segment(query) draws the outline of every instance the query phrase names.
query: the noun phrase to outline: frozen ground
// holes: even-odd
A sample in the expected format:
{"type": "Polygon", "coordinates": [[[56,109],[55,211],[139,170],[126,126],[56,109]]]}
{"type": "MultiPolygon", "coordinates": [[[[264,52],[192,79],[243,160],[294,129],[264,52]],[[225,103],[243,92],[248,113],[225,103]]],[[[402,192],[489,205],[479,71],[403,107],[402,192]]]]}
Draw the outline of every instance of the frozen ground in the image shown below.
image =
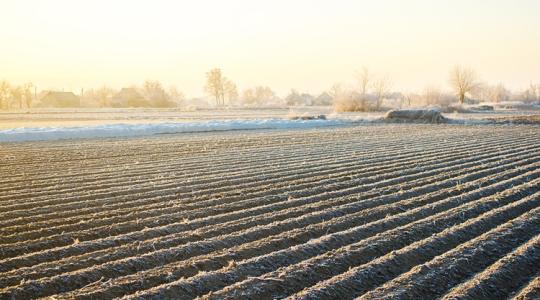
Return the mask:
{"type": "MultiPolygon", "coordinates": [[[[303,107],[305,108],[285,109],[274,108],[264,109],[222,109],[187,111],[174,109],[46,109],[26,111],[4,112],[0,113],[0,142],[48,140],[82,138],[141,136],[159,134],[211,131],[268,129],[289,129],[343,126],[365,122],[371,122],[382,117],[385,113],[333,113],[330,107],[303,107]],[[290,115],[322,115],[326,115],[328,120],[289,120],[290,115]]],[[[445,114],[445,116],[460,123],[481,123],[488,118],[511,117],[530,114],[535,112],[506,110],[502,111],[463,114],[457,113],[445,114]]]]}
{"type": "Polygon", "coordinates": [[[343,126],[297,130],[258,130],[157,135],[133,138],[88,139],[0,144],[0,299],[114,299],[283,299],[496,299],[538,299],[540,288],[540,127],[528,125],[379,124],[374,126],[343,126]]]}

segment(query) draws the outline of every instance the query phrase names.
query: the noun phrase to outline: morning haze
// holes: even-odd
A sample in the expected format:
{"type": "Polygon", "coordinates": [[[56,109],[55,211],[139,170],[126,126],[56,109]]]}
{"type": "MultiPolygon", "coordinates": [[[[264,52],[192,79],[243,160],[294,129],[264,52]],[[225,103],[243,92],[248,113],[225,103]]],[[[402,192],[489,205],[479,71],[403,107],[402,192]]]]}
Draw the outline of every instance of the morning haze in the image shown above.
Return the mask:
{"type": "Polygon", "coordinates": [[[78,90],[107,85],[117,88],[138,84],[147,79],[159,80],[166,85],[177,85],[187,96],[204,96],[205,73],[216,66],[223,69],[242,89],[258,85],[270,86],[283,97],[291,88],[312,93],[320,93],[336,83],[353,84],[356,72],[364,66],[390,78],[395,90],[422,91],[428,84],[448,88],[448,72],[456,63],[474,69],[483,80],[494,83],[504,82],[512,90],[526,89],[530,82],[539,82],[540,24],[540,2],[536,1],[316,1],[156,1],[18,1],[4,0],[0,12],[0,34],[2,41],[0,52],[0,78],[18,84],[30,81],[42,89],[78,90]]]}
{"type": "Polygon", "coordinates": [[[212,300],[277,299],[300,300],[491,299],[540,300],[540,0],[369,0],[169,0],[3,0],[0,11],[0,299],[151,299],[212,300]]]}

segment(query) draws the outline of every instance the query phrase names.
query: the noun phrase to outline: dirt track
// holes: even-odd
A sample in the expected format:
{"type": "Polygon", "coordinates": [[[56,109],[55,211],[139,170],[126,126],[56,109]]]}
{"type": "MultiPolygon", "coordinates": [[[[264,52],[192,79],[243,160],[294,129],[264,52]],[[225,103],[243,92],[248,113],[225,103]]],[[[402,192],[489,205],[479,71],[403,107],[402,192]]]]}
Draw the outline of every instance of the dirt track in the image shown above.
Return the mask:
{"type": "Polygon", "coordinates": [[[420,298],[473,299],[498,299],[502,298],[533,299],[540,294],[540,127],[527,125],[498,126],[426,125],[376,125],[344,128],[167,135],[138,138],[0,144],[0,299],[20,299],[52,296],[58,298],[168,298],[191,299],[198,296],[215,299],[264,298],[416,299],[420,298]]]}

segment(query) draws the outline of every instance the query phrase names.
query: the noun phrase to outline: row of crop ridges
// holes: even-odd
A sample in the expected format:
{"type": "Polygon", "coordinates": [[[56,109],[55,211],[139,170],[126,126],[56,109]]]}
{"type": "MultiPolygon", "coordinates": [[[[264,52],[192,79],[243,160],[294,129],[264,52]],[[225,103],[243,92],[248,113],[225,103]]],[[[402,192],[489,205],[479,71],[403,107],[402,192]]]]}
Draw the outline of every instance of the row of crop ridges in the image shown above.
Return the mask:
{"type": "MultiPolygon", "coordinates": [[[[334,184],[342,180],[349,179],[353,177],[369,177],[382,174],[384,172],[394,172],[410,164],[412,158],[403,161],[397,157],[389,164],[376,164],[371,167],[369,163],[359,172],[355,164],[342,168],[335,168],[331,166],[326,170],[317,172],[317,176],[306,178],[304,173],[298,174],[293,171],[292,176],[281,176],[277,180],[287,181],[283,184],[287,187],[291,185],[297,190],[301,188],[306,189],[311,189],[324,183],[325,185],[334,184]],[[332,175],[332,178],[325,178],[325,175],[332,175]],[[366,172],[374,170],[377,172],[366,172]],[[300,182],[293,180],[300,180],[300,182]]],[[[53,216],[49,215],[43,216],[36,216],[31,219],[25,218],[17,219],[18,222],[26,225],[21,228],[13,224],[13,219],[10,226],[4,222],[4,227],[0,232],[6,235],[5,240],[6,244],[9,239],[9,234],[18,234],[18,238],[21,239],[25,236],[24,232],[33,231],[38,235],[44,237],[48,235],[44,232],[38,230],[44,227],[50,231],[55,229],[55,224],[53,216]],[[46,218],[46,222],[40,222],[35,217],[46,218]],[[40,227],[34,228],[39,225],[40,227]]],[[[141,205],[137,202],[133,204],[127,203],[121,203],[122,208],[129,211],[131,219],[140,218],[140,215],[133,216],[136,212],[141,212],[145,214],[149,214],[156,209],[160,209],[170,211],[171,203],[161,197],[156,199],[157,203],[149,205],[141,205]]],[[[86,220],[97,218],[101,221],[105,221],[106,216],[85,210],[83,212],[88,214],[92,213],[89,217],[84,217],[85,214],[79,214],[77,209],[70,207],[68,211],[77,216],[71,219],[64,216],[58,221],[62,225],[67,225],[80,222],[86,220]]],[[[416,168],[432,163],[429,159],[436,157],[443,162],[442,158],[449,157],[453,154],[442,155],[442,153],[435,152],[434,154],[417,156],[416,168]]],[[[275,190],[280,186],[275,184],[274,179],[271,183],[273,189],[270,191],[260,187],[268,185],[265,181],[251,182],[250,184],[257,192],[261,190],[267,194],[271,192],[274,195],[282,193],[275,190]]],[[[265,194],[254,194],[249,190],[242,189],[242,186],[234,185],[235,190],[242,190],[242,196],[245,200],[248,197],[260,197],[265,194]]],[[[196,200],[199,207],[207,207],[212,203],[206,203],[199,196],[196,200]]],[[[115,207],[107,205],[105,213],[113,215],[116,211],[115,207]]],[[[184,209],[189,208],[185,206],[186,201],[181,202],[174,202],[174,206],[182,205],[184,209]]],[[[483,145],[482,145],[482,151],[491,150],[483,145]]],[[[116,214],[126,217],[122,211],[116,214]]],[[[512,149],[519,152],[520,147],[512,149]]],[[[113,220],[111,223],[118,223],[117,219],[113,220]]],[[[288,193],[295,193],[294,190],[289,190],[288,193]]],[[[62,228],[61,232],[69,232],[62,228]]],[[[512,150],[507,150],[509,154],[512,150]]],[[[81,230],[80,227],[75,230],[81,230]]],[[[497,154],[502,155],[499,151],[497,154]]]]}
{"type": "MultiPolygon", "coordinates": [[[[21,246],[25,248],[20,249],[13,244],[9,244],[2,248],[4,256],[10,256],[9,252],[15,255],[21,251],[25,251],[27,253],[33,249],[36,251],[47,249],[42,247],[45,245],[52,245],[47,248],[58,247],[67,244],[71,244],[73,238],[79,237],[84,238],[83,232],[77,232],[77,237],[71,237],[67,234],[61,235],[59,237],[63,244],[56,244],[55,240],[50,238],[44,239],[42,243],[36,242],[29,244],[25,242],[20,242],[21,246]]],[[[342,189],[332,192],[327,192],[323,191],[323,197],[318,200],[330,199],[337,196],[343,196],[350,195],[356,192],[369,190],[372,186],[366,185],[363,186],[350,188],[345,194],[342,189]]],[[[373,180],[375,186],[379,185],[384,188],[390,183],[401,183],[410,180],[416,180],[406,183],[413,187],[418,183],[415,182],[423,177],[418,175],[407,176],[398,177],[389,182],[373,180]]],[[[424,173],[424,175],[434,175],[432,174],[443,173],[440,176],[452,177],[452,173],[447,174],[439,171],[449,171],[449,167],[445,167],[440,170],[436,168],[424,173]]],[[[287,201],[290,199],[284,199],[285,203],[284,204],[285,208],[289,208],[293,202],[299,202],[303,199],[296,199],[293,201],[287,201]]],[[[136,224],[126,223],[126,230],[132,231],[138,228],[136,224]]],[[[224,213],[235,213],[238,208],[234,205],[233,208],[225,210],[224,213]]],[[[92,229],[89,233],[99,239],[99,233],[92,229]]],[[[450,168],[456,170],[461,170],[461,168],[467,166],[464,164],[463,164],[450,168]]],[[[214,214],[204,211],[200,213],[202,217],[214,214]]],[[[471,166],[482,164],[482,160],[468,164],[471,166]]],[[[263,204],[260,200],[253,203],[256,204],[255,209],[263,204]]],[[[302,204],[308,203],[313,201],[313,199],[304,199],[302,204]]],[[[403,189],[403,186],[398,189],[389,189],[390,193],[403,189]]],[[[169,218],[167,223],[173,223],[177,220],[173,218],[169,218]]],[[[532,155],[533,159],[539,156],[534,153],[529,153],[526,155],[532,155]]],[[[445,177],[441,177],[433,179],[434,183],[445,177]]],[[[246,206],[241,203],[240,209],[246,210],[246,206]]],[[[371,195],[381,194],[380,192],[376,192],[371,195]]],[[[105,233],[111,235],[110,229],[109,231],[105,233]]],[[[215,213],[215,209],[210,211],[215,213]]],[[[108,230],[107,226],[104,230],[108,230]]],[[[276,201],[271,201],[270,204],[274,202],[276,201]]],[[[268,211],[270,207],[265,210],[268,211]]]]}
{"type": "MultiPolygon", "coordinates": [[[[159,253],[155,253],[151,255],[154,256],[153,260],[159,263],[157,264],[163,264],[164,260],[165,262],[172,257],[178,258],[174,255],[186,254],[186,252],[179,249],[178,250],[174,250],[172,254],[169,252],[173,250],[168,249],[170,250],[165,250],[165,252],[161,251],[156,251],[159,252],[163,252],[164,255],[159,255],[159,253]]],[[[144,266],[144,260],[148,261],[148,257],[146,259],[144,254],[143,256],[135,258],[135,261],[139,261],[134,265],[128,264],[127,266],[125,265],[126,261],[115,262],[116,267],[112,268],[116,274],[117,275],[120,268],[124,267],[127,269],[132,270],[132,268],[137,266],[138,265],[143,264],[144,266]]],[[[205,251],[205,249],[207,250],[208,244],[207,243],[213,241],[209,240],[211,241],[204,241],[205,243],[201,244],[197,242],[196,244],[191,246],[196,246],[201,250],[205,251]],[[207,247],[204,247],[204,245],[206,242],[207,246],[207,247]]],[[[465,199],[462,197],[454,197],[454,201],[458,204],[465,199]]],[[[58,276],[57,279],[64,283],[66,283],[66,276],[58,276]]],[[[233,244],[238,244],[238,242],[234,243],[235,240],[238,240],[234,236],[231,236],[233,244]]],[[[223,241],[218,244],[219,245],[224,247],[222,248],[229,248],[225,246],[227,244],[223,245],[223,241]]],[[[85,274],[83,277],[88,279],[91,274],[92,273],[88,274],[85,274]]],[[[190,256],[192,254],[194,249],[191,250],[193,251],[189,251],[190,256]]],[[[425,209],[424,207],[420,207],[421,210],[425,209]]],[[[430,211],[430,213],[432,213],[432,209],[428,211],[430,211]]],[[[81,281],[77,280],[76,281],[80,283],[80,282],[81,281]]],[[[500,183],[498,187],[501,187],[500,183]]],[[[224,237],[220,237],[221,240],[224,237]]],[[[185,246],[189,247],[189,244],[185,246]]],[[[133,261],[133,258],[129,260],[133,261]]],[[[504,187],[508,187],[506,186],[501,186],[504,187]]],[[[82,277],[80,276],[75,276],[78,277],[82,277]]],[[[258,227],[257,230],[259,230],[258,227]]],[[[443,201],[444,202],[447,200],[443,201]]],[[[346,233],[349,234],[351,233],[346,233]]]]}

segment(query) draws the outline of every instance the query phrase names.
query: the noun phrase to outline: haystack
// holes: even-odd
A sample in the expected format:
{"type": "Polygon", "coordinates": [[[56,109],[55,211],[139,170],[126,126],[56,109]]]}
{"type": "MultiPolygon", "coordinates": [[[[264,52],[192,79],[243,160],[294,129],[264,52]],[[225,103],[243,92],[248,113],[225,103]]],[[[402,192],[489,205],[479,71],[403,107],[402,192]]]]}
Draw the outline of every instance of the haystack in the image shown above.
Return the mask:
{"type": "Polygon", "coordinates": [[[400,122],[423,123],[444,123],[448,121],[439,111],[435,110],[391,110],[386,113],[384,120],[389,121],[396,122],[400,122]]]}

